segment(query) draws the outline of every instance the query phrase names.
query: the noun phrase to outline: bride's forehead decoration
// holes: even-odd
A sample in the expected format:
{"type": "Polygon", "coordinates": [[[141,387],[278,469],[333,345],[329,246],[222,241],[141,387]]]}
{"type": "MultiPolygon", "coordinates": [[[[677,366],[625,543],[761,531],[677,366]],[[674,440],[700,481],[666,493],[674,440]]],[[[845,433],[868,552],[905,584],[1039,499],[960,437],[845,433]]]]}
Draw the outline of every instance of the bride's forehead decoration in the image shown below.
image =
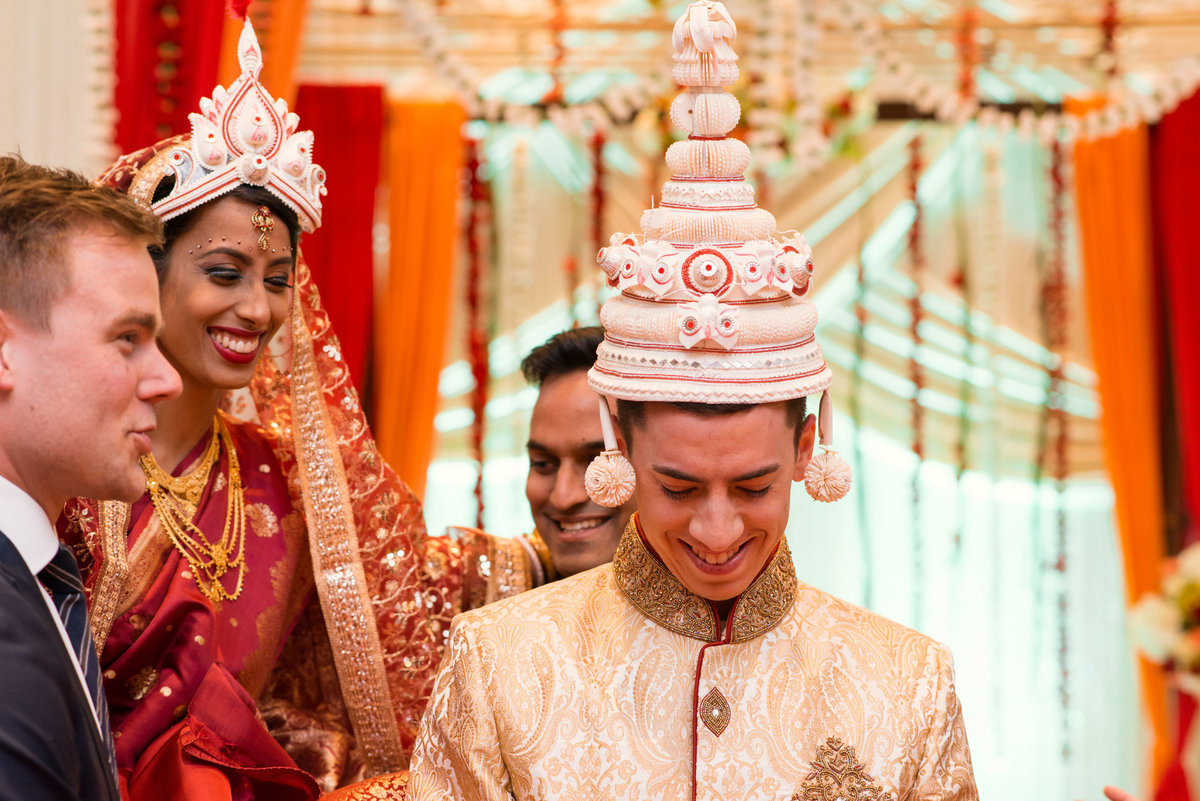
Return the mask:
{"type": "Polygon", "coordinates": [[[298,131],[299,117],[289,111],[285,100],[273,98],[258,80],[262,65],[262,55],[252,24],[247,20],[238,42],[239,77],[226,89],[217,85],[211,97],[200,100],[200,113],[190,113],[192,133],[154,146],[152,152],[140,151],[121,158],[99,181],[124,188],[132,198],[168,221],[224,194],[242,184],[264,187],[297,213],[302,230],[312,233],[321,223],[321,197],[326,194],[324,170],[312,161],[313,139],[312,131],[298,131]],[[153,201],[155,190],[166,176],[176,179],[168,195],[153,201]]]}
{"type": "MultiPolygon", "coordinates": [[[[731,46],[737,26],[721,2],[693,2],[673,28],[674,78],[684,89],[671,104],[671,120],[689,136],[671,145],[665,156],[672,177],[662,187],[661,202],[641,216],[642,236],[617,232],[597,257],[610,285],[620,292],[602,306],[601,321],[606,332],[588,382],[600,394],[631,401],[757,404],[781,401],[822,393],[819,420],[820,444],[832,444],[832,408],[827,396],[833,377],[814,335],[818,312],[809,298],[813,282],[812,251],[799,232],[777,232],[775,216],[755,204],[754,187],[743,178],[751,160],[748,146],[727,136],[740,119],[740,102],[726,90],[738,77],[737,56],[731,46]]],[[[848,470],[840,460],[833,474],[813,477],[808,490],[821,485],[820,500],[835,500],[849,488],[848,470]]],[[[832,452],[814,458],[823,470],[832,452]]]]}

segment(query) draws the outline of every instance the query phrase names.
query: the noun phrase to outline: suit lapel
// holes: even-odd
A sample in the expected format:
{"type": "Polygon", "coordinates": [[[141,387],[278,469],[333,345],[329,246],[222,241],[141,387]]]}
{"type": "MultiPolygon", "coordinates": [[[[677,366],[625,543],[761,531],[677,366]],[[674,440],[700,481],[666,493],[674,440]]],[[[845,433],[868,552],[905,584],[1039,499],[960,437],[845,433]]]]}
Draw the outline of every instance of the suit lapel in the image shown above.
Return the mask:
{"type": "Polygon", "coordinates": [[[76,671],[75,659],[63,642],[51,610],[45,601],[37,578],[30,572],[27,564],[4,532],[0,530],[0,574],[30,601],[30,605],[40,617],[30,624],[43,628],[58,646],[56,650],[65,676],[65,685],[69,687],[69,700],[75,713],[74,718],[76,725],[87,728],[92,746],[92,758],[87,761],[94,776],[97,788],[102,782],[106,789],[105,798],[118,799],[120,794],[112,781],[108,764],[107,747],[94,719],[90,701],[76,671]]]}

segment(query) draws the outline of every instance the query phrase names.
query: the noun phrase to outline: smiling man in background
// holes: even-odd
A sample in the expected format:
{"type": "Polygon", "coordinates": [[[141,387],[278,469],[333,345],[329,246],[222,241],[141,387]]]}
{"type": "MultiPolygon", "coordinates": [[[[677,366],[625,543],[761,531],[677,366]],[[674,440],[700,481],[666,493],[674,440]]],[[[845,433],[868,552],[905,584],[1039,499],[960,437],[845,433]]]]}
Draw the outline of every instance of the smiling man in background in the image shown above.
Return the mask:
{"type": "Polygon", "coordinates": [[[525,492],[535,524],[534,532],[523,538],[535,551],[544,574],[533,586],[584,571],[611,561],[621,535],[635,507],[632,499],[616,509],[601,506],[588,498],[584,482],[585,469],[603,449],[603,437],[597,411],[597,394],[587,384],[587,371],[595,364],[597,349],[604,336],[600,326],[564,330],[530,352],[520,366],[527,381],[540,389],[532,414],[527,449],[530,463],[525,492]]]}
{"type": "Polygon", "coordinates": [[[446,636],[453,615],[507,598],[609,562],[635,505],[631,500],[617,508],[602,507],[589,499],[583,478],[588,465],[603,449],[597,394],[587,386],[587,372],[595,362],[603,331],[598,326],[564,330],[532,350],[522,362],[522,374],[538,389],[527,446],[530,463],[525,491],[535,526],[531,533],[500,537],[477,528],[457,525],[448,527],[447,536],[427,538],[428,585],[435,588],[441,603],[434,606],[438,633],[446,636]]]}

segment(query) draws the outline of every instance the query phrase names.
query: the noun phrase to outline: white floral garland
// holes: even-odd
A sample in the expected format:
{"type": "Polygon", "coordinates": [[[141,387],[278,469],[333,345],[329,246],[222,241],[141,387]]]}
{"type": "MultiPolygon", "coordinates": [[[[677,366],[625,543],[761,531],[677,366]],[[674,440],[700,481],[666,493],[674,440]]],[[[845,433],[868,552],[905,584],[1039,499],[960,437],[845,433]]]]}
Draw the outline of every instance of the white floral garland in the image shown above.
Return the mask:
{"type": "Polygon", "coordinates": [[[885,46],[877,17],[862,0],[842,0],[843,20],[856,37],[856,46],[876,68],[874,84],[878,90],[889,91],[915,106],[918,111],[932,114],[936,120],[958,126],[974,118],[983,129],[996,128],[1002,133],[1015,128],[1024,139],[1036,135],[1046,146],[1056,138],[1067,140],[1102,138],[1141,123],[1155,123],[1200,87],[1200,57],[1180,60],[1170,74],[1160,77],[1149,94],[1136,93],[1123,85],[1115,85],[1108,95],[1105,107],[1088,113],[1082,117],[1050,111],[1039,115],[1027,108],[1016,114],[990,106],[980,107],[976,99],[962,99],[955,87],[934,83],[916,72],[898,52],[885,46]]]}
{"type": "MultiPolygon", "coordinates": [[[[790,44],[794,55],[789,68],[791,87],[797,106],[794,117],[799,129],[790,147],[800,169],[811,170],[828,158],[828,143],[820,132],[821,109],[812,68],[823,22],[852,33],[855,47],[876,70],[870,86],[876,96],[890,94],[943,122],[957,126],[975,119],[982,128],[1016,129],[1022,137],[1036,136],[1045,144],[1058,137],[1066,140],[1105,137],[1142,122],[1155,123],[1200,87],[1200,58],[1181,59],[1170,73],[1158,77],[1149,93],[1140,93],[1119,84],[1108,93],[1106,106],[1081,117],[1050,111],[1038,115],[1030,108],[1016,114],[961,97],[955,87],[936,83],[917,73],[898,51],[887,46],[876,10],[864,0],[842,0],[833,4],[796,0],[795,26],[790,43],[772,34],[752,42],[746,54],[751,69],[769,78],[754,94],[748,116],[752,144],[766,165],[783,152],[776,142],[784,121],[781,112],[757,103],[774,92],[775,57],[790,44]]],[[[396,5],[414,33],[429,65],[460,95],[471,117],[530,126],[545,118],[569,135],[583,132],[588,127],[605,132],[673,91],[675,85],[666,71],[656,71],[635,84],[612,85],[599,99],[577,104],[543,106],[479,97],[480,82],[468,62],[448,47],[447,38],[425,4],[417,0],[396,0],[396,5]]],[[[758,9],[773,20],[779,18],[777,0],[759,0],[758,9]]]]}
{"type": "Polygon", "coordinates": [[[544,117],[567,135],[581,135],[585,129],[608,131],[612,126],[632,119],[638,112],[674,90],[675,85],[668,73],[655,71],[635,84],[619,84],[610,86],[599,99],[575,104],[554,104],[544,108],[536,104],[513,102],[494,98],[482,99],[479,89],[481,83],[468,63],[448,47],[446,36],[425,5],[417,0],[397,0],[398,9],[413,31],[428,62],[442,79],[451,85],[463,101],[469,116],[494,122],[502,121],[513,125],[532,127],[544,117]]]}
{"type": "Polygon", "coordinates": [[[751,148],[756,166],[767,169],[784,160],[784,115],[777,106],[778,100],[784,93],[781,74],[777,67],[787,47],[779,19],[778,0],[757,0],[753,26],[745,50],[744,57],[747,73],[752,79],[747,90],[748,103],[744,113],[748,129],[746,143],[751,148]]]}

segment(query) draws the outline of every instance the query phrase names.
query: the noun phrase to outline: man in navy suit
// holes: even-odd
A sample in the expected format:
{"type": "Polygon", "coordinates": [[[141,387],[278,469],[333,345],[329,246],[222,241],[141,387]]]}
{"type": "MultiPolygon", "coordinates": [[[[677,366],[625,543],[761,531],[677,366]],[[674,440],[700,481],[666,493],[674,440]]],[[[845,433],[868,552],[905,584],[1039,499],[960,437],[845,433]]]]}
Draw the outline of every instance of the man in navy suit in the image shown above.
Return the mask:
{"type": "Polygon", "coordinates": [[[145,490],[138,455],[151,452],[147,434],[155,425],[153,403],[179,395],[179,377],[158,350],[155,337],[160,325],[158,285],[147,247],[162,235],[159,220],[116,192],[94,188],[79,174],[31,165],[16,156],[0,157],[0,658],[0,799],[119,799],[103,693],[74,557],[59,545],[52,523],[71,496],[134,500],[145,490]]]}

